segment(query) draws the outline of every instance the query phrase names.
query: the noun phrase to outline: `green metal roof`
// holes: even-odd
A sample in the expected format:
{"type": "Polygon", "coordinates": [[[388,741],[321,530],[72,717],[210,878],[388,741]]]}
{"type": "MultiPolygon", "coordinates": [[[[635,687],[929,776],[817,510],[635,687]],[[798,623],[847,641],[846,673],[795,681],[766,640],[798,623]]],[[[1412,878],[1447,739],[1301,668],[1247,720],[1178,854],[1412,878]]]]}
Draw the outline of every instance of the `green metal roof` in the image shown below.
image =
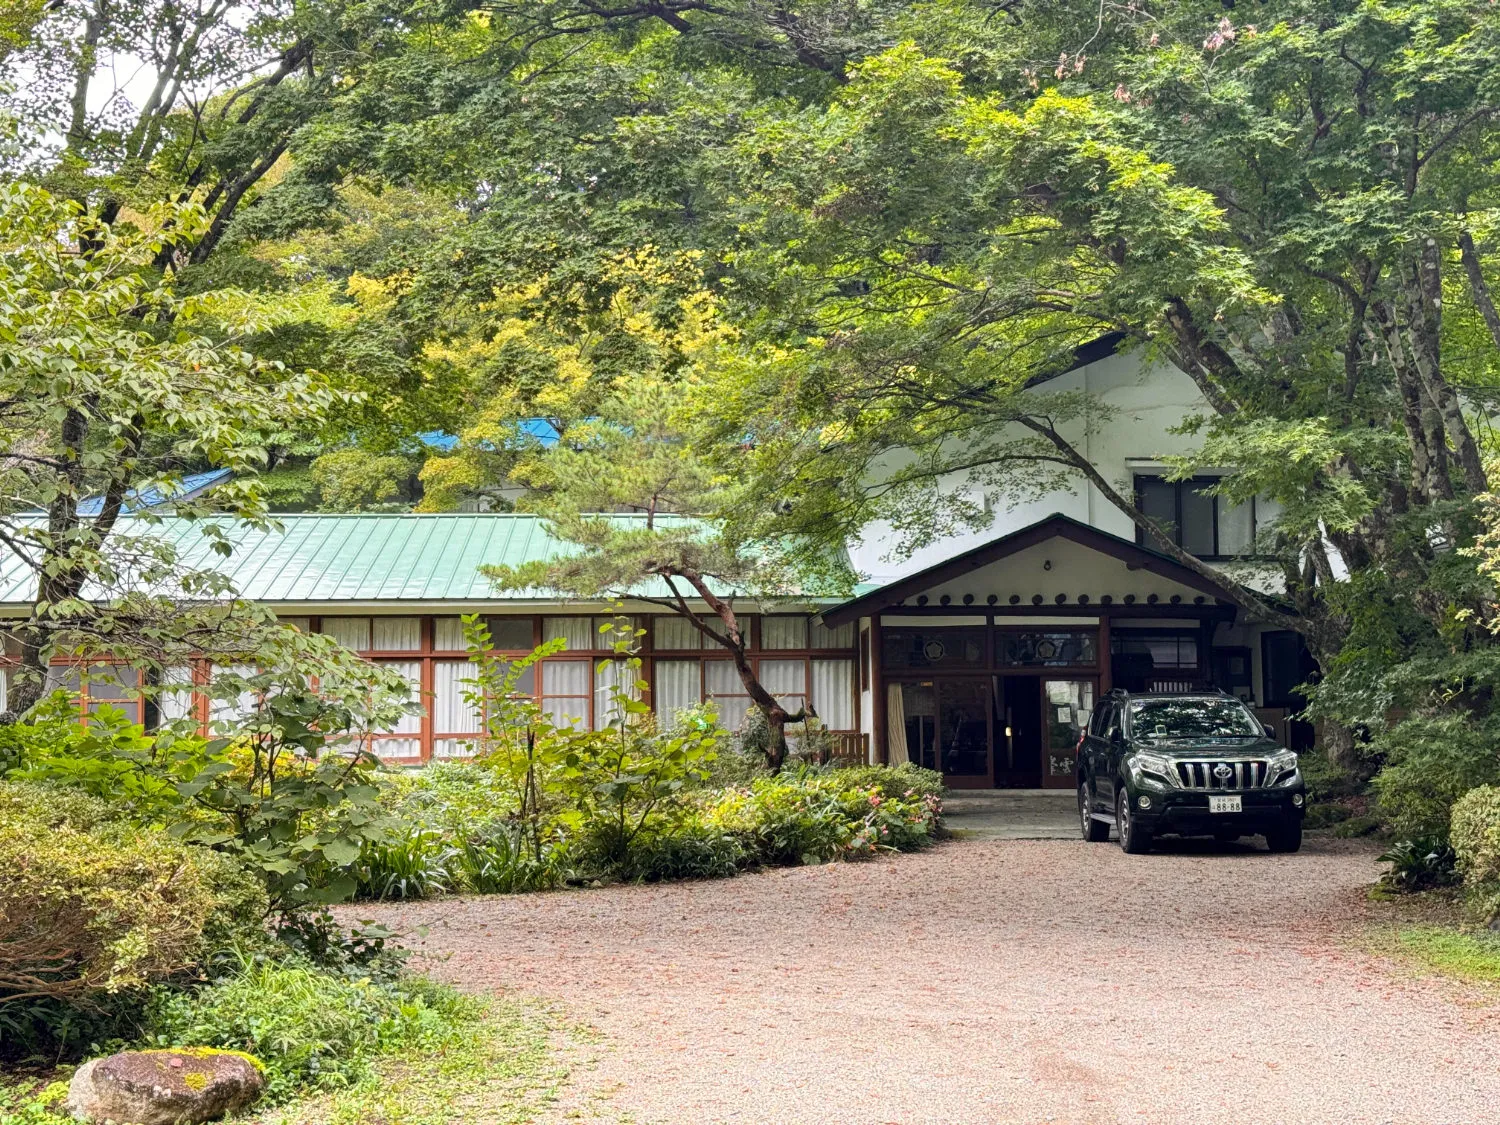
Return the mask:
{"type": "MultiPolygon", "coordinates": [[[[575,548],[548,535],[539,516],[518,514],[363,514],[278,514],[282,530],[255,530],[226,517],[213,520],[234,546],[229,558],[216,553],[200,522],[170,517],[155,522],[124,520],[116,535],[142,534],[172,543],[184,568],[216,571],[226,577],[240,596],[271,604],[355,602],[475,602],[556,600],[543,591],[498,591],[477,568],[487,564],[515,565],[563,556],[575,548]]],[[[9,553],[0,562],[0,604],[30,603],[35,588],[30,570],[9,553]]],[[[621,515],[612,519],[644,522],[645,516],[621,515]]],[[[686,522],[686,517],[656,517],[657,522],[686,522]]]]}

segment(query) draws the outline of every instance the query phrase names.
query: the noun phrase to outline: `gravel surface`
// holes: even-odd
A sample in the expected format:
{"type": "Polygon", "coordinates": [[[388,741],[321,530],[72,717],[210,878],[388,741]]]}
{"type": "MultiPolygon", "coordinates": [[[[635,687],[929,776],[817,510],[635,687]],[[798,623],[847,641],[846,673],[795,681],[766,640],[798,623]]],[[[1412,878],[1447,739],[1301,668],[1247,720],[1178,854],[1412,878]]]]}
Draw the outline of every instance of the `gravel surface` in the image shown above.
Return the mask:
{"type": "Polygon", "coordinates": [[[1378,874],[1373,851],[1363,844],[1315,839],[1297,856],[1195,843],[1143,857],[1127,857],[1116,846],[1064,841],[957,841],[916,856],[773,872],[716,882],[448,901],[380,910],[384,921],[430,927],[421,948],[438,957],[434,971],[468,988],[514,991],[556,999],[571,1017],[599,1029],[598,1056],[574,1081],[595,1096],[571,1118],[658,1123],[738,1122],[833,1125],[1008,1122],[1461,1123],[1500,1120],[1500,1010],[1475,993],[1368,956],[1353,943],[1368,923],[1362,890],[1378,874]]]}

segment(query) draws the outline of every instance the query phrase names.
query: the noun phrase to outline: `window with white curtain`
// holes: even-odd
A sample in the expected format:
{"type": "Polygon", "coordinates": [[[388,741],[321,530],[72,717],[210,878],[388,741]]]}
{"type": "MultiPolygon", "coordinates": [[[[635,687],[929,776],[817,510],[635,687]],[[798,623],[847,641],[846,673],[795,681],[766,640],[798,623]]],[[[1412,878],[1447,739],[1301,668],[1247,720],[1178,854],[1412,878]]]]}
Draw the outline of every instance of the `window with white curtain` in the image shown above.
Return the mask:
{"type": "Polygon", "coordinates": [[[416,617],[379,617],[373,619],[372,640],[371,648],[375,651],[419,651],[421,647],[421,619],[416,617]]]}
{"type": "Polygon", "coordinates": [[[671,728],[681,711],[698,706],[702,701],[702,660],[659,660],[654,665],[655,679],[654,709],[662,729],[671,728]]]}
{"type": "Polygon", "coordinates": [[[819,621],[811,623],[810,647],[814,649],[853,649],[855,641],[855,626],[853,622],[831,628],[819,621]]]}
{"type": "Polygon", "coordinates": [[[458,617],[436,617],[434,621],[434,650],[445,652],[461,652],[466,650],[462,620],[458,617]]]}
{"type": "Polygon", "coordinates": [[[687,619],[679,616],[661,615],[653,619],[654,643],[656,650],[696,650],[702,648],[704,639],[700,631],[687,619]]]}
{"type": "Polygon", "coordinates": [[[310,624],[311,619],[306,616],[278,617],[278,623],[294,628],[303,633],[307,633],[311,631],[310,624]]]}
{"type": "MultiPolygon", "coordinates": [[[[210,722],[228,722],[253,716],[257,710],[259,702],[257,695],[253,690],[241,691],[234,699],[211,698],[210,707],[210,722]]],[[[248,679],[257,674],[257,669],[252,666],[235,665],[215,670],[210,674],[214,680],[226,674],[248,679]]]]}
{"type": "Polygon", "coordinates": [[[761,618],[761,648],[767,650],[800,650],[807,648],[808,632],[808,620],[801,616],[766,616],[761,618]]]}
{"type": "Polygon", "coordinates": [[[357,651],[368,651],[371,646],[371,617],[322,617],[320,631],[329,636],[345,647],[357,651]]]}
{"type": "Polygon", "coordinates": [[[587,660],[546,660],[541,667],[541,708],[557,726],[587,725],[590,717],[589,699],[592,685],[592,673],[591,662],[587,660]]]}
{"type": "Polygon", "coordinates": [[[853,706],[854,682],[854,661],[846,659],[815,659],[811,661],[812,672],[811,697],[814,708],[824,726],[831,730],[853,730],[855,726],[853,706]]]}
{"type": "Polygon", "coordinates": [[[560,639],[564,640],[569,651],[588,651],[596,647],[593,630],[593,619],[585,617],[543,617],[543,641],[548,642],[560,639]]]}
{"type": "Polygon", "coordinates": [[[750,701],[733,663],[728,660],[712,660],[704,662],[706,693],[716,704],[721,725],[731,730],[737,729],[743,721],[749,709],[750,701]]]}
{"type": "Polygon", "coordinates": [[[628,666],[627,662],[619,660],[600,660],[594,670],[594,729],[600,730],[620,721],[623,717],[616,703],[616,693],[622,690],[629,699],[639,699],[640,693],[638,686],[640,668],[628,666]]]}
{"type": "Polygon", "coordinates": [[[478,669],[474,663],[467,661],[435,661],[432,706],[435,732],[440,735],[457,734],[478,734],[482,728],[482,714],[465,697],[465,693],[475,691],[475,685],[471,682],[477,677],[478,669]]]}
{"type": "Polygon", "coordinates": [[[759,664],[758,675],[761,683],[772,696],[790,713],[795,713],[805,705],[807,692],[806,675],[806,663],[803,659],[787,660],[763,660],[759,664]]]}
{"type": "Polygon", "coordinates": [[[170,667],[162,670],[159,680],[159,688],[156,698],[158,721],[163,724],[192,718],[194,701],[193,680],[193,671],[191,667],[170,667]]]}
{"type": "MultiPolygon", "coordinates": [[[[421,663],[417,661],[383,661],[379,664],[384,669],[397,672],[407,681],[409,693],[408,701],[421,702],[421,663]]],[[[395,725],[374,733],[394,735],[419,735],[421,731],[421,714],[406,714],[400,718],[395,725]]]]}

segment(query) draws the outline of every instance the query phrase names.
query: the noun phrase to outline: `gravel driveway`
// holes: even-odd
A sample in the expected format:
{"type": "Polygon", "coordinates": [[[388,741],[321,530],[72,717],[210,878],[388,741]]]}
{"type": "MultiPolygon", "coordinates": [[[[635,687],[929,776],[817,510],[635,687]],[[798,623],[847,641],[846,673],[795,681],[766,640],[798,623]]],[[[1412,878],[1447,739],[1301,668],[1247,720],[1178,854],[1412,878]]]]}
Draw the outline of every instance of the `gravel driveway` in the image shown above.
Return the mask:
{"type": "Polygon", "coordinates": [[[576,1076],[575,1087],[606,1093],[568,1119],[676,1123],[734,1122],[833,1125],[1011,1122],[1338,1122],[1493,1122],[1500,1118],[1500,1009],[1456,985],[1418,977],[1358,951],[1351,942],[1366,924],[1363,889],[1377,874],[1372,850],[1360,844],[1315,839],[1297,856],[1188,844],[1143,858],[1073,841],[955,841],[916,856],[765,873],[726,881],[447,901],[380,911],[389,922],[430,927],[421,947],[446,957],[434,970],[464,986],[546,996],[601,1033],[595,1062],[576,1076]]]}

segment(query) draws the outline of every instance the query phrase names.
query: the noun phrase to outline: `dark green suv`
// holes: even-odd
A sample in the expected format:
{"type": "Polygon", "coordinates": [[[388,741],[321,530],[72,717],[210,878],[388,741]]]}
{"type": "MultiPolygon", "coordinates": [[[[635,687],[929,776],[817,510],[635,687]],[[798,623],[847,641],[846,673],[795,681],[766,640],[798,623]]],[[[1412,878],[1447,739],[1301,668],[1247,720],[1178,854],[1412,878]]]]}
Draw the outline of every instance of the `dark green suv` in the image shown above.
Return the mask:
{"type": "Polygon", "coordinates": [[[1132,854],[1147,852],[1158,835],[1209,836],[1228,842],[1246,835],[1262,834],[1272,852],[1296,852],[1301,845],[1305,790],[1295,753],[1280,746],[1244,703],[1223,693],[1135,693],[1116,691],[1107,694],[1093,713],[1078,746],[1078,803],[1082,835],[1090,842],[1106,842],[1113,824],[1122,848],[1132,854]]]}

